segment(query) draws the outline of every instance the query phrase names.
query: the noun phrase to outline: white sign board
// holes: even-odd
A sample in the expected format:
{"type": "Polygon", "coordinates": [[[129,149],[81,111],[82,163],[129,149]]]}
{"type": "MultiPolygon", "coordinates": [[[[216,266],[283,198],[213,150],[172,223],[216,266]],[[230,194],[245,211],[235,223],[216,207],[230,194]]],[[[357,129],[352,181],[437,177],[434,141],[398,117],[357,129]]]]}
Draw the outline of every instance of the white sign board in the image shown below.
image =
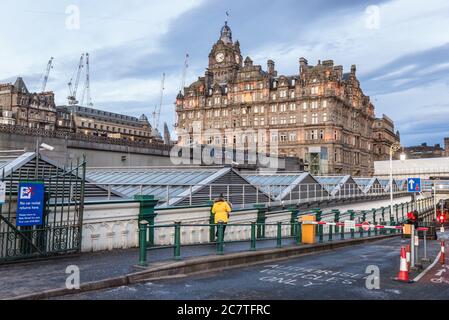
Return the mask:
{"type": "Polygon", "coordinates": [[[6,182],[0,182],[0,204],[4,204],[6,200],[6,182]]]}
{"type": "Polygon", "coordinates": [[[440,228],[440,232],[443,233],[445,232],[445,228],[443,226],[440,228]]]}
{"type": "Polygon", "coordinates": [[[345,220],[344,223],[344,227],[348,229],[355,230],[356,226],[355,227],[355,223],[356,225],[355,220],[345,220]]]}
{"type": "Polygon", "coordinates": [[[416,236],[414,238],[414,246],[418,247],[419,245],[419,238],[420,237],[416,236]]]}

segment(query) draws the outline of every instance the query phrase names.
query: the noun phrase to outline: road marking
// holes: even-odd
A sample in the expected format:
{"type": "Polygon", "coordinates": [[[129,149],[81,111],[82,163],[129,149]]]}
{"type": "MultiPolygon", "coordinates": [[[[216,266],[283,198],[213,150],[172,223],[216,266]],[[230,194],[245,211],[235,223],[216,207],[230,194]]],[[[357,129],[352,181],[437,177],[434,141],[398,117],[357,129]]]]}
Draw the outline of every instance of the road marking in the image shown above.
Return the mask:
{"type": "Polygon", "coordinates": [[[417,282],[426,274],[426,273],[434,267],[439,260],[440,256],[441,256],[441,252],[440,251],[433,263],[420,274],[412,281],[417,282]]]}

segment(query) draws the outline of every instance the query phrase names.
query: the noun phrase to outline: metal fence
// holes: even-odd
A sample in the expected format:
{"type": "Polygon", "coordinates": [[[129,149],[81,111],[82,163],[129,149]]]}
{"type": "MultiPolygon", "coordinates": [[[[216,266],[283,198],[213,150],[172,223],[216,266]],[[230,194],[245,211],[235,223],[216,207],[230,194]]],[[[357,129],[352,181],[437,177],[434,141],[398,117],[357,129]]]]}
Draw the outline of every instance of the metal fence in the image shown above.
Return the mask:
{"type": "MultiPolygon", "coordinates": [[[[392,213],[389,208],[380,208],[369,210],[350,210],[343,212],[336,210],[329,211],[324,213],[321,209],[292,213],[289,221],[279,221],[275,223],[268,223],[259,220],[254,222],[244,223],[230,223],[226,225],[226,232],[224,232],[225,225],[221,223],[217,224],[193,224],[177,222],[173,224],[155,225],[150,224],[146,221],[141,221],[139,225],[139,246],[140,250],[139,265],[147,265],[147,249],[173,248],[173,259],[178,260],[182,259],[183,235],[186,229],[195,229],[198,234],[202,231],[208,230],[209,240],[200,244],[216,245],[216,253],[221,256],[224,252],[224,243],[244,242],[248,244],[247,250],[255,251],[259,242],[265,242],[264,248],[281,247],[285,245],[302,245],[302,231],[303,223],[300,218],[303,215],[315,215],[316,222],[332,222],[337,224],[342,221],[351,220],[358,223],[367,222],[374,225],[385,226],[385,228],[371,228],[365,231],[361,226],[353,229],[337,225],[316,225],[316,242],[320,243],[392,234],[402,234],[402,226],[407,220],[407,212],[416,209],[422,226],[433,222],[433,196],[416,201],[416,203],[408,202],[395,205],[392,213]],[[160,246],[154,241],[158,231],[166,236],[167,244],[160,246]],[[229,233],[234,233],[237,229],[240,236],[239,240],[225,240],[229,233]]],[[[285,211],[271,212],[268,217],[286,213],[285,211]]]]}

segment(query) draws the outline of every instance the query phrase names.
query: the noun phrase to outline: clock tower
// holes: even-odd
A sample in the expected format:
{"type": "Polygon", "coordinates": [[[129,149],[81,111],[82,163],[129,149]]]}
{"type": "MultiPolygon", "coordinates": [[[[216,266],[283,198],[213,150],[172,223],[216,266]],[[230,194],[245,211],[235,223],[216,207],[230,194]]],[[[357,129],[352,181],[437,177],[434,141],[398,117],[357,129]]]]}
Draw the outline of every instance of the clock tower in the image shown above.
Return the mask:
{"type": "Polygon", "coordinates": [[[224,27],[221,28],[220,38],[214,45],[209,56],[209,65],[207,73],[212,75],[213,79],[213,83],[224,84],[235,78],[236,73],[242,65],[242,58],[239,41],[233,42],[232,37],[232,32],[226,20],[224,27]]]}

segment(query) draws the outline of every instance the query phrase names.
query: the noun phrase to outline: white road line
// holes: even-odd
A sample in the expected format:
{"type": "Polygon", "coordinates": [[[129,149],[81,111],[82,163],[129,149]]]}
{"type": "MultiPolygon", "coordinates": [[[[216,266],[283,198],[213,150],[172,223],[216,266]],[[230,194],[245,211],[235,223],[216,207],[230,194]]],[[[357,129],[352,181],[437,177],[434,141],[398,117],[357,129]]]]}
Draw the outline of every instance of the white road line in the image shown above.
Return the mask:
{"type": "Polygon", "coordinates": [[[441,255],[441,253],[440,251],[433,263],[420,274],[412,281],[417,282],[428,272],[428,271],[434,267],[439,260],[441,255]]]}

